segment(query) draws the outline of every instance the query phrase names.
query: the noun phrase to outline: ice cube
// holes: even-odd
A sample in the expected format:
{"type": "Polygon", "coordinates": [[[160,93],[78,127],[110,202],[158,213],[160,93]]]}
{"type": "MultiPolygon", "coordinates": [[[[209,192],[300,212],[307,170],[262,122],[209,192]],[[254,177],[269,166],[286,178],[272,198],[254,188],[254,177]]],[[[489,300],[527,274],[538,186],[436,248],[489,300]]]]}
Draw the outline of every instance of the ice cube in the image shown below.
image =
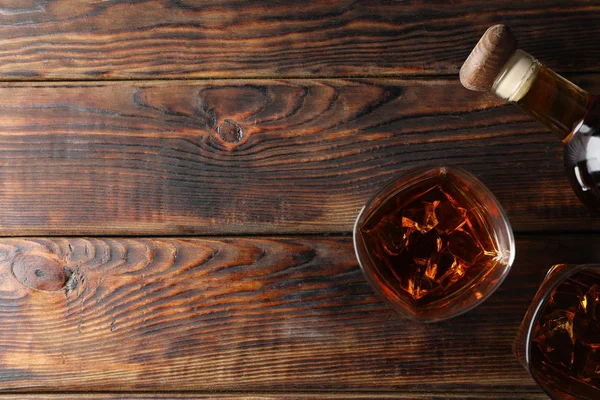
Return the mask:
{"type": "Polygon", "coordinates": [[[439,203],[435,210],[438,223],[435,229],[441,234],[449,234],[453,232],[464,225],[466,221],[467,210],[466,209],[455,205],[448,200],[444,200],[439,203]]]}
{"type": "Polygon", "coordinates": [[[467,267],[458,260],[446,249],[437,255],[436,260],[437,261],[435,282],[441,285],[445,288],[447,288],[465,276],[467,267]]]}
{"type": "Polygon", "coordinates": [[[434,254],[438,252],[443,243],[435,230],[431,230],[424,234],[422,234],[416,231],[411,234],[407,243],[406,248],[409,254],[412,256],[416,263],[426,264],[428,259],[434,254]],[[417,259],[424,260],[424,262],[416,261],[417,259]]]}
{"type": "Polygon", "coordinates": [[[421,287],[422,280],[420,274],[416,274],[411,278],[409,278],[408,283],[407,292],[412,296],[414,300],[418,300],[425,296],[429,292],[421,287]]]}
{"type": "Polygon", "coordinates": [[[558,305],[561,309],[570,311],[571,312],[575,312],[583,307],[581,303],[584,298],[584,294],[582,293],[581,286],[567,280],[552,292],[548,301],[549,306],[553,307],[558,305]]]}
{"type": "Polygon", "coordinates": [[[585,294],[580,302],[580,307],[586,314],[590,318],[596,322],[596,324],[600,324],[600,285],[593,285],[585,294]]]}
{"type": "Polygon", "coordinates": [[[424,276],[424,268],[419,266],[416,269],[409,280],[407,290],[415,300],[419,300],[431,292],[435,288],[432,282],[428,278],[424,276]]]}
{"type": "Polygon", "coordinates": [[[435,262],[437,265],[437,272],[438,276],[441,274],[445,273],[450,266],[454,260],[454,257],[448,252],[447,248],[443,248],[442,250],[432,255],[432,262],[435,262]]]}
{"type": "Polygon", "coordinates": [[[573,330],[574,336],[581,342],[590,345],[600,346],[600,324],[596,321],[591,318],[583,312],[576,312],[573,321],[573,330]]]}
{"type": "Polygon", "coordinates": [[[534,339],[539,349],[546,357],[550,361],[568,368],[572,367],[574,360],[574,349],[575,339],[573,331],[573,321],[575,314],[572,312],[561,310],[556,310],[544,316],[544,321],[534,339]]]}
{"type": "Polygon", "coordinates": [[[433,280],[435,280],[437,272],[438,265],[438,261],[436,260],[440,257],[437,257],[434,255],[427,260],[427,263],[425,271],[425,275],[428,279],[433,280]]]}
{"type": "Polygon", "coordinates": [[[450,283],[453,284],[455,283],[463,277],[465,276],[467,268],[466,266],[459,262],[457,262],[451,270],[453,273],[451,277],[450,278],[450,283]]]}
{"type": "Polygon", "coordinates": [[[375,239],[378,243],[377,244],[388,254],[392,256],[397,256],[405,249],[407,238],[409,233],[402,227],[402,223],[392,215],[383,217],[376,226],[369,230],[367,233],[375,239]]]}
{"type": "Polygon", "coordinates": [[[449,235],[447,241],[447,248],[451,254],[468,267],[472,266],[476,259],[483,251],[477,240],[473,238],[471,234],[466,231],[459,229],[449,235]]]}
{"type": "Polygon", "coordinates": [[[576,355],[578,359],[574,360],[577,364],[577,374],[578,378],[585,382],[597,381],[600,380],[600,346],[596,345],[584,345],[583,347],[579,348],[576,355]]]}
{"type": "Polygon", "coordinates": [[[414,208],[409,208],[402,211],[402,227],[414,229],[423,234],[428,232],[436,227],[438,223],[435,210],[440,202],[436,200],[432,202],[421,202],[420,207],[414,208]]]}

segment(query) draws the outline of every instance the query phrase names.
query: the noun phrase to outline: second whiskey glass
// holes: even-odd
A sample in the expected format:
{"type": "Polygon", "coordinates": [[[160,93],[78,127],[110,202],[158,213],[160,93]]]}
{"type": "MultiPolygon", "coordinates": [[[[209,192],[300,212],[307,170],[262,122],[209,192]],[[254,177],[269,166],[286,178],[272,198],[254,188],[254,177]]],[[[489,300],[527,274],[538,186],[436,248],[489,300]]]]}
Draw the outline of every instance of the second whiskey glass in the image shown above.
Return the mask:
{"type": "Polygon", "coordinates": [[[560,264],[553,267],[546,276],[526,314],[519,331],[515,346],[515,350],[517,357],[544,391],[554,400],[600,400],[600,264],[572,265],[560,264]]]}

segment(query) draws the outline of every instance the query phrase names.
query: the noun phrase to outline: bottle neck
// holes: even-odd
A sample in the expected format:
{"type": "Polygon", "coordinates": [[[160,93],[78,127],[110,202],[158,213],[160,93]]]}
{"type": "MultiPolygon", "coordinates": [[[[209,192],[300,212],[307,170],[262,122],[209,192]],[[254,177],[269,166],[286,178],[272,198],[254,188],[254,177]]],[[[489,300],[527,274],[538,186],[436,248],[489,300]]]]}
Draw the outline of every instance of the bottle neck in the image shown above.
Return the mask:
{"type": "Polygon", "coordinates": [[[492,88],[493,92],[504,99],[517,104],[527,112],[557,134],[563,142],[567,141],[586,115],[594,100],[594,96],[578,87],[541,64],[531,56],[521,50],[517,50],[498,75],[492,88]]]}

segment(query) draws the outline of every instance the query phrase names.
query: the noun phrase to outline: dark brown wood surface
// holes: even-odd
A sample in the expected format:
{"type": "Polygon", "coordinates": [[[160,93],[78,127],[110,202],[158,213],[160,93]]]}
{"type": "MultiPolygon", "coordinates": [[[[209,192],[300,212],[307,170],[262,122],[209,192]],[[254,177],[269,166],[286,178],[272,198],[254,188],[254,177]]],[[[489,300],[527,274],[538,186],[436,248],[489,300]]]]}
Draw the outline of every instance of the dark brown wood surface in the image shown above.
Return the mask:
{"type": "Polygon", "coordinates": [[[416,324],[400,317],[374,295],[356,264],[350,238],[344,237],[179,239],[173,238],[138,239],[36,238],[1,239],[0,244],[0,339],[0,381],[5,390],[63,391],[86,390],[157,390],[234,391],[265,392],[276,390],[356,392],[370,386],[374,392],[457,395],[496,392],[517,396],[540,392],[512,355],[511,346],[521,319],[547,269],[555,262],[584,262],[600,257],[599,235],[532,235],[517,238],[518,258],[505,284],[479,308],[463,316],[439,324],[416,324]],[[65,289],[50,291],[32,290],[10,272],[16,259],[38,257],[36,276],[53,280],[46,272],[58,263],[70,273],[65,289]]]}
{"type": "Polygon", "coordinates": [[[319,399],[328,400],[381,400],[385,399],[414,400],[482,400],[493,399],[514,400],[548,400],[547,396],[539,391],[535,393],[514,391],[506,392],[495,390],[494,392],[486,391],[475,391],[453,393],[445,392],[436,393],[398,392],[365,393],[355,392],[345,392],[336,394],[317,392],[287,394],[283,393],[258,393],[246,392],[242,394],[229,394],[189,392],[153,393],[118,392],[108,393],[68,393],[52,394],[48,393],[30,394],[18,394],[0,395],[1,400],[75,400],[79,399],[88,400],[129,400],[196,399],[205,400],[209,399],[220,400],[315,400],[319,399]]]}
{"type": "Polygon", "coordinates": [[[201,77],[292,77],[439,74],[455,74],[479,37],[488,26],[499,23],[511,24],[523,47],[561,71],[599,71],[600,51],[595,33],[600,25],[600,4],[592,1],[453,1],[401,1],[311,0],[303,2],[262,0],[258,1],[154,0],[139,1],[65,0],[4,0],[0,6],[0,79],[91,79],[201,77]]]}
{"type": "Polygon", "coordinates": [[[600,92],[600,4],[588,1],[412,1],[72,0],[3,0],[0,5],[0,399],[332,399],[542,399],[546,397],[511,354],[518,325],[547,269],[553,264],[600,261],[600,217],[589,214],[573,195],[562,171],[562,144],[550,133],[511,105],[462,88],[457,81],[460,66],[488,25],[510,24],[522,48],[592,92],[600,92]],[[357,213],[370,196],[391,178],[421,163],[458,165],[472,172],[490,188],[504,206],[517,233],[517,260],[507,280],[485,304],[462,316],[439,324],[421,325],[402,319],[374,294],[358,269],[349,235],[357,213]]]}
{"type": "MultiPolygon", "coordinates": [[[[363,80],[256,80],[78,83],[6,83],[0,86],[0,199],[0,226],[4,235],[148,235],[349,232],[360,208],[385,182],[421,163],[460,165],[479,177],[502,202],[516,231],[561,230],[598,230],[600,218],[592,217],[569,189],[562,162],[562,146],[555,136],[518,109],[462,88],[456,79],[438,80],[379,79],[363,80]]],[[[576,79],[582,86],[592,90],[600,88],[596,75],[576,79]]]]}
{"type": "Polygon", "coordinates": [[[414,400],[485,400],[490,399],[517,400],[525,399],[532,400],[548,400],[547,396],[539,391],[535,393],[514,391],[508,392],[502,392],[497,390],[493,392],[487,391],[480,391],[473,391],[455,393],[449,392],[431,393],[405,392],[388,392],[372,393],[346,392],[335,394],[321,392],[295,393],[291,394],[281,393],[266,393],[246,392],[242,394],[202,393],[198,392],[142,393],[128,392],[96,393],[85,393],[81,392],[53,394],[49,393],[27,394],[10,394],[0,395],[1,400],[75,400],[79,399],[88,400],[129,400],[196,399],[205,400],[209,399],[222,400],[315,400],[319,399],[328,400],[381,400],[385,399],[414,400]]]}

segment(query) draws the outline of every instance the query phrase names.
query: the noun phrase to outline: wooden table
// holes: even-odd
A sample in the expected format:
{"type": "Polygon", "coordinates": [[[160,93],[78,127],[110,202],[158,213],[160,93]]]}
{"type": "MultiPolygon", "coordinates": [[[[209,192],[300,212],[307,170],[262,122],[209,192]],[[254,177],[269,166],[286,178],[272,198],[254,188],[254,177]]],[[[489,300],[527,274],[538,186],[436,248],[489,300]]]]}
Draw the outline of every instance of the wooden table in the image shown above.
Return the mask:
{"type": "Polygon", "coordinates": [[[587,1],[479,1],[429,2],[375,1],[103,0],[3,0],[0,11],[0,247],[0,399],[210,398],[215,399],[542,399],[546,398],[513,356],[511,346],[519,323],[548,267],[560,262],[600,261],[600,218],[589,215],[570,190],[563,171],[561,142],[513,106],[460,87],[457,70],[485,29],[496,22],[511,25],[523,48],[585,88],[600,93],[600,3],[587,1]],[[361,205],[384,183],[422,161],[462,166],[479,177],[503,203],[517,235],[517,256],[511,274],[499,290],[479,308],[453,320],[431,325],[413,324],[394,313],[368,286],[355,260],[349,233],[361,205]],[[10,272],[16,263],[30,272],[28,288],[10,272]]]}

